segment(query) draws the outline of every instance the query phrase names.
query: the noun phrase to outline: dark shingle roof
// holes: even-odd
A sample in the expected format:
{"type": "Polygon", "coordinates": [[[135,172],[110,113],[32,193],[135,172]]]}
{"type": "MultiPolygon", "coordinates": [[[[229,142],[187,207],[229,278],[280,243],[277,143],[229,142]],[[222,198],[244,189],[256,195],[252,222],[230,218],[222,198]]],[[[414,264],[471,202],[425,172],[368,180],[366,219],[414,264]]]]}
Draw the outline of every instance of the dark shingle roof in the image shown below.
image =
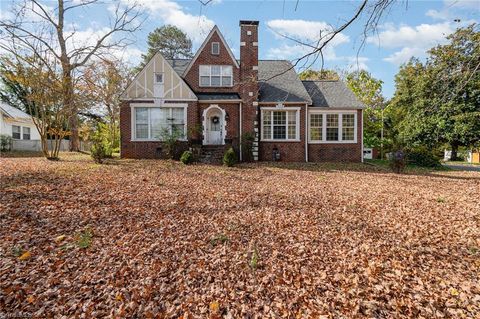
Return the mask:
{"type": "Polygon", "coordinates": [[[259,102],[291,102],[310,103],[311,99],[304,87],[292,65],[289,61],[281,60],[259,60],[258,73],[260,92],[259,102]]]}
{"type": "Polygon", "coordinates": [[[341,81],[302,81],[302,82],[311,98],[313,107],[345,108],[363,108],[364,106],[356,97],[352,91],[341,81]]]}
{"type": "Polygon", "coordinates": [[[239,100],[240,96],[236,93],[197,93],[196,95],[200,101],[205,100],[209,101],[216,100],[239,100]]]}
{"type": "Polygon", "coordinates": [[[191,60],[192,59],[166,59],[166,60],[173,68],[177,73],[179,75],[182,77],[184,72],[188,66],[191,60]]]}

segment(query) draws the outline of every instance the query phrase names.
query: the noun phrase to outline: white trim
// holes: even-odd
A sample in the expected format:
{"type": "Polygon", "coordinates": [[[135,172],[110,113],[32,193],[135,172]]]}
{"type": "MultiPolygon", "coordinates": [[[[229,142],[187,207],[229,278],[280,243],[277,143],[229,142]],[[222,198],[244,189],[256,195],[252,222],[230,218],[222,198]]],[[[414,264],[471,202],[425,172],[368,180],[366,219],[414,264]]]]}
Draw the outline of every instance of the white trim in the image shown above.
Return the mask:
{"type": "Polygon", "coordinates": [[[357,110],[309,110],[306,125],[308,137],[308,144],[354,144],[358,143],[358,138],[357,134],[358,130],[358,121],[357,110]],[[310,131],[310,114],[338,114],[338,130],[339,140],[335,141],[327,141],[326,138],[326,121],[327,116],[322,116],[322,140],[311,140],[310,131]],[[342,128],[343,124],[342,115],[345,114],[354,114],[354,140],[342,140],[342,128]]]}
{"type": "MultiPolygon", "coordinates": [[[[156,56],[159,55],[162,60],[163,66],[162,64],[163,71],[158,73],[166,73],[165,65],[168,65],[166,69],[169,69],[171,73],[172,83],[175,76],[180,82],[180,86],[185,85],[187,89],[190,96],[194,96],[195,98],[190,100],[194,101],[198,100],[195,94],[181,76],[178,75],[178,74],[169,63],[165,63],[165,59],[161,53],[157,52],[149,61],[142,70],[138,72],[132,81],[122,93],[120,97],[120,101],[136,100],[140,100],[151,99],[146,97],[138,97],[138,80],[141,74],[141,73],[145,71],[145,81],[146,79],[146,68],[153,62],[153,71],[155,74],[156,66],[156,56]],[[136,98],[132,98],[127,95],[133,85],[135,85],[135,92],[136,98]]],[[[147,82],[145,82],[145,90],[147,90],[154,95],[147,87],[147,82]]],[[[181,101],[189,100],[191,99],[177,99],[181,101]]],[[[176,100],[175,98],[170,100],[176,100]]]]}
{"type": "Polygon", "coordinates": [[[195,63],[199,56],[214,33],[217,32],[220,38],[220,39],[226,48],[228,53],[230,56],[236,67],[239,68],[239,65],[235,57],[231,51],[218,27],[215,25],[212,29],[207,37],[204,41],[201,46],[197,51],[195,55],[187,67],[183,74],[187,75],[191,68],[195,63]]]}
{"type": "Polygon", "coordinates": [[[218,104],[211,104],[210,106],[203,111],[202,116],[203,134],[202,145],[216,145],[214,144],[206,144],[207,126],[207,116],[209,111],[215,109],[220,111],[222,115],[222,119],[221,117],[222,122],[221,141],[221,145],[225,145],[226,131],[226,119],[225,121],[226,112],[224,109],[219,107],[218,104]]]}
{"type": "Polygon", "coordinates": [[[258,66],[252,66],[252,70],[256,71],[257,69],[258,71],[258,66]]]}
{"type": "Polygon", "coordinates": [[[361,160],[362,164],[364,161],[364,157],[363,150],[364,146],[363,142],[364,138],[364,132],[363,128],[364,120],[363,108],[361,111],[361,143],[361,160]]]}
{"type": "MultiPolygon", "coordinates": [[[[137,139],[136,136],[135,108],[184,108],[184,138],[178,141],[188,141],[188,126],[187,128],[188,122],[187,123],[188,103],[178,103],[164,104],[160,106],[152,103],[130,103],[131,117],[131,135],[130,142],[161,142],[161,140],[152,138],[137,139]]],[[[149,136],[151,128],[149,122],[149,136]]]]}
{"type": "Polygon", "coordinates": [[[258,46],[258,42],[252,42],[252,44],[254,47],[258,46]]]}
{"type": "MultiPolygon", "coordinates": [[[[300,118],[300,113],[301,107],[284,107],[280,108],[276,107],[260,107],[260,142],[297,142],[301,141],[300,136],[300,125],[301,127],[300,118]],[[270,122],[272,122],[271,127],[272,127],[271,134],[272,138],[268,139],[263,138],[264,125],[263,116],[264,111],[277,111],[282,112],[295,111],[296,123],[296,139],[288,139],[288,128],[286,134],[287,139],[273,139],[273,115],[270,122]]],[[[286,127],[288,127],[288,114],[287,112],[286,121],[286,127]]]]}
{"type": "Polygon", "coordinates": [[[214,55],[220,55],[220,43],[218,42],[212,42],[211,45],[211,54],[214,55]],[[218,47],[218,52],[216,53],[214,53],[214,45],[215,43],[218,47]]]}
{"type": "Polygon", "coordinates": [[[309,132],[308,127],[308,119],[309,115],[308,110],[308,104],[305,104],[305,126],[304,124],[305,132],[304,138],[305,140],[305,162],[309,163],[308,156],[308,136],[309,132]]]}
{"type": "Polygon", "coordinates": [[[251,30],[247,30],[247,34],[248,36],[252,35],[252,34],[251,30]]]}
{"type": "Polygon", "coordinates": [[[240,42],[240,46],[246,46],[246,42],[240,42]]]}

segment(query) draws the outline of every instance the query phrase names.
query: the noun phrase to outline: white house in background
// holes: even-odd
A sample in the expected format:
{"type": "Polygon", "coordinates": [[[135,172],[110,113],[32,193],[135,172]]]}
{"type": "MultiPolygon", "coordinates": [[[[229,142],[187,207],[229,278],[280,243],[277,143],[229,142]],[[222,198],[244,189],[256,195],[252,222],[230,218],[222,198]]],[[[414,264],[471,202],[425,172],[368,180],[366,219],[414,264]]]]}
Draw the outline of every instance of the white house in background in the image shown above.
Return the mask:
{"type": "Polygon", "coordinates": [[[0,134],[5,135],[11,136],[14,140],[23,140],[40,141],[40,135],[30,115],[20,110],[5,103],[0,102],[0,134]]]}

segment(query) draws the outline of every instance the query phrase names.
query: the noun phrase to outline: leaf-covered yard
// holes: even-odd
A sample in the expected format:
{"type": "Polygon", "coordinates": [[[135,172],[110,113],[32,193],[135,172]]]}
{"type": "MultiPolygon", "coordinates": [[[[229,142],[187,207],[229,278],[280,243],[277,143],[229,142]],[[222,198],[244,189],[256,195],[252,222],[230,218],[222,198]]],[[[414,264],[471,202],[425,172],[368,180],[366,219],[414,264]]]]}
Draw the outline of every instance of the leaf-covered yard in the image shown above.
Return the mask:
{"type": "Polygon", "coordinates": [[[229,168],[202,165],[186,166],[176,162],[115,160],[106,165],[96,165],[85,155],[64,155],[61,162],[50,162],[41,158],[0,158],[0,317],[15,313],[47,317],[104,317],[216,318],[269,317],[308,318],[394,318],[419,317],[476,318],[480,317],[480,172],[441,172],[419,175],[414,174],[398,175],[359,164],[283,165],[259,164],[229,168]]]}

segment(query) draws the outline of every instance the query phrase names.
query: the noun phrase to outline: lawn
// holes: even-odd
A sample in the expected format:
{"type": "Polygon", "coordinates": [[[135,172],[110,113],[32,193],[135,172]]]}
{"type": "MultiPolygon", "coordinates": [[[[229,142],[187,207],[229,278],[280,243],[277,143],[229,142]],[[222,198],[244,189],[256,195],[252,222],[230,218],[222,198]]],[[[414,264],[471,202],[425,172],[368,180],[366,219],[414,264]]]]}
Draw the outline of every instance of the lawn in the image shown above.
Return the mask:
{"type": "Polygon", "coordinates": [[[0,158],[0,319],[13,314],[40,317],[64,317],[257,318],[463,318],[480,318],[480,173],[451,171],[426,172],[397,175],[380,168],[359,164],[246,164],[231,168],[203,165],[185,166],[178,162],[145,160],[111,160],[107,165],[96,165],[85,155],[62,154],[62,161],[50,162],[42,158],[0,158]]]}

